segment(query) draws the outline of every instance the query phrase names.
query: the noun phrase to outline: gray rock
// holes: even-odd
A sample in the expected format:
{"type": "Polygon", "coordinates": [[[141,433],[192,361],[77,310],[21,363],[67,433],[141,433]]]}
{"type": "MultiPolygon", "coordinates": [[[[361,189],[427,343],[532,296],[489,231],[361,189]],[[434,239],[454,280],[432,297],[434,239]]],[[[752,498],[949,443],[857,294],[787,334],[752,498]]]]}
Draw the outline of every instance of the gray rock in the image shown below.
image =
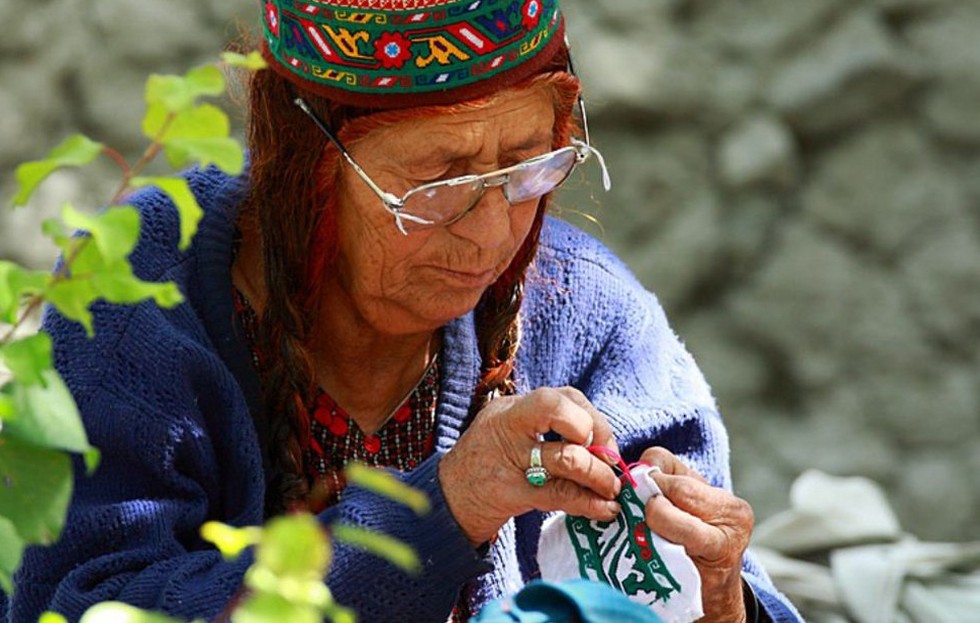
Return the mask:
{"type": "Polygon", "coordinates": [[[126,56],[149,67],[162,62],[170,64],[174,59],[204,50],[211,50],[215,58],[224,42],[216,36],[207,20],[207,14],[198,8],[201,3],[191,0],[170,0],[166,3],[136,3],[126,0],[102,0],[92,3],[87,13],[92,28],[104,46],[113,52],[113,58],[120,59],[120,50],[125,50],[126,56]]]}
{"type": "Polygon", "coordinates": [[[980,238],[973,229],[956,224],[951,224],[927,240],[904,260],[902,268],[917,320],[932,333],[954,347],[962,348],[966,354],[972,354],[980,340],[980,270],[980,238]]]}
{"type": "Polygon", "coordinates": [[[976,82],[980,81],[980,49],[976,44],[976,34],[980,28],[980,6],[973,2],[953,3],[947,2],[944,10],[937,10],[910,24],[905,33],[910,49],[915,51],[931,72],[956,79],[970,80],[976,82]]]}
{"type": "Polygon", "coordinates": [[[624,38],[614,33],[592,33],[587,44],[587,52],[576,56],[576,69],[581,71],[588,92],[602,94],[593,98],[599,111],[605,109],[634,111],[672,118],[685,119],[708,114],[714,101],[713,86],[719,72],[719,59],[704,47],[673,32],[650,33],[648,39],[624,38]]]}
{"type": "MultiPolygon", "coordinates": [[[[727,320],[725,312],[721,311],[713,313],[701,313],[691,317],[677,317],[676,330],[696,360],[712,388],[723,413],[730,413],[729,409],[740,411],[745,410],[751,412],[753,403],[757,396],[763,393],[770,381],[769,362],[754,349],[752,344],[739,339],[727,320]]],[[[742,418],[732,416],[729,431],[734,436],[751,436],[752,430],[744,430],[742,418]]]]}
{"type": "Polygon", "coordinates": [[[769,420],[758,432],[765,437],[772,451],[797,474],[809,468],[815,468],[839,476],[856,475],[865,476],[885,483],[893,473],[898,456],[897,447],[868,425],[862,411],[859,397],[852,387],[843,384],[829,393],[821,395],[803,408],[802,412],[788,414],[780,420],[769,420]]]}
{"type": "Polygon", "coordinates": [[[698,133],[680,130],[651,135],[634,132],[608,131],[596,128],[594,143],[605,152],[614,187],[609,194],[601,192],[596,167],[590,167],[584,172],[586,183],[578,175],[567,183],[569,193],[563,192],[560,204],[593,211],[607,231],[610,239],[620,241],[620,250],[644,246],[659,235],[674,216],[685,211],[687,206],[703,201],[714,193],[711,181],[711,160],[708,142],[698,133]]]}
{"type": "Polygon", "coordinates": [[[809,217],[837,232],[857,247],[891,257],[913,247],[930,232],[956,221],[963,213],[964,198],[958,182],[940,163],[938,156],[921,132],[910,124],[875,124],[822,156],[803,194],[803,209],[809,217]]]}
{"type": "Polygon", "coordinates": [[[924,117],[935,134],[945,140],[968,147],[980,146],[980,117],[977,113],[980,100],[980,81],[947,78],[941,81],[926,97],[924,105],[924,117]]]}
{"type": "Polygon", "coordinates": [[[681,212],[666,222],[658,237],[649,243],[628,253],[629,264],[642,276],[644,283],[659,295],[668,309],[683,304],[700,282],[713,272],[723,259],[720,244],[722,230],[720,208],[716,197],[705,194],[686,206],[681,212]]]}
{"type": "Polygon", "coordinates": [[[893,503],[903,526],[923,540],[945,540],[949,534],[972,535],[974,539],[980,534],[974,513],[977,496],[976,472],[964,469],[966,455],[943,448],[936,448],[914,453],[907,458],[899,474],[899,483],[890,499],[893,503]]]}
{"type": "MultiPolygon", "coordinates": [[[[907,308],[900,281],[878,268],[860,263],[842,247],[805,224],[794,224],[787,227],[752,283],[732,296],[732,314],[737,326],[771,349],[787,367],[782,373],[805,389],[830,385],[863,370],[894,366],[914,368],[932,354],[907,308]]],[[[800,388],[789,386],[789,399],[800,388]]]]}
{"type": "Polygon", "coordinates": [[[727,196],[724,206],[723,225],[725,231],[724,250],[729,262],[729,267],[732,279],[746,276],[766,253],[771,238],[780,220],[787,210],[787,201],[769,192],[762,191],[727,196]]]}
{"type": "Polygon", "coordinates": [[[73,79],[78,98],[75,114],[83,125],[92,129],[95,138],[109,144],[122,153],[137,155],[146,147],[148,141],[142,136],[141,125],[146,109],[144,97],[145,85],[150,73],[128,64],[114,65],[116,54],[111,50],[94,50],[89,62],[80,67],[73,79]]]}
{"type": "Polygon", "coordinates": [[[13,167],[24,161],[42,158],[59,141],[64,119],[59,119],[62,98],[56,83],[56,76],[46,70],[43,63],[27,60],[14,64],[0,64],[0,108],[3,112],[0,119],[0,165],[13,167]]]}
{"type": "Polygon", "coordinates": [[[886,13],[893,14],[906,14],[916,12],[922,12],[949,4],[949,0],[874,0],[873,5],[886,13]]]}
{"type": "Polygon", "coordinates": [[[869,118],[882,108],[902,98],[920,77],[920,71],[910,58],[892,40],[874,12],[864,9],[857,10],[821,40],[803,50],[792,60],[776,72],[767,92],[768,101],[799,130],[812,134],[832,131],[869,118]]]}
{"type": "Polygon", "coordinates": [[[696,34],[716,42],[735,53],[757,56],[766,62],[783,49],[798,46],[800,41],[805,41],[850,3],[843,0],[808,0],[804,2],[788,2],[784,0],[745,0],[738,2],[716,2],[709,4],[704,14],[694,27],[696,34]]]}
{"type": "Polygon", "coordinates": [[[758,185],[788,186],[795,180],[798,168],[794,138],[788,128],[777,118],[770,116],[757,116],[744,121],[721,139],[718,158],[721,179],[730,187],[737,189],[758,185]]]}
{"type": "Polygon", "coordinates": [[[936,364],[925,370],[891,372],[885,371],[864,376],[861,386],[862,402],[871,428],[890,437],[906,447],[934,444],[954,445],[966,439],[974,439],[980,432],[980,398],[972,370],[962,367],[936,364]]]}

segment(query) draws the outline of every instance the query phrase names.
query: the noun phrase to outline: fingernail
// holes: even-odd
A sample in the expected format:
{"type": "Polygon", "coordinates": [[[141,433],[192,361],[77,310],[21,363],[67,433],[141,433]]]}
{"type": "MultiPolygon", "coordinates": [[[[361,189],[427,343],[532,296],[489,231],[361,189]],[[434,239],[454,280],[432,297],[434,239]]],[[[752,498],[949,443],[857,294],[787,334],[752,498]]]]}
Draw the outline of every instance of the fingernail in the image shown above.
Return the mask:
{"type": "Polygon", "coordinates": [[[614,501],[612,502],[607,502],[607,508],[610,513],[614,515],[618,515],[621,511],[621,507],[619,503],[614,501]]]}

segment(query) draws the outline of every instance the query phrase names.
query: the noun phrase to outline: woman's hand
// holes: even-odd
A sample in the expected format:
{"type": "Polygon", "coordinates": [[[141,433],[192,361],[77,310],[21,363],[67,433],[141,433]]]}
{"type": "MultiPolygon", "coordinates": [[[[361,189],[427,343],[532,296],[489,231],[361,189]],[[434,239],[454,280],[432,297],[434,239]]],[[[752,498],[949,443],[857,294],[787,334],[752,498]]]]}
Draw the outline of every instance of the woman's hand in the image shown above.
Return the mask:
{"type": "Polygon", "coordinates": [[[748,546],[754,521],[753,511],[748,503],[724,489],[712,486],[699,474],[686,466],[665,448],[655,447],[647,450],[641,457],[641,461],[659,468],[661,472],[652,474],[663,494],[650,499],[646,506],[646,520],[649,528],[665,539],[684,546],[698,569],[702,579],[702,592],[705,615],[704,621],[719,622],[743,622],[746,616],[742,594],[741,567],[744,552],[748,546]]]}
{"type": "Polygon", "coordinates": [[[448,506],[467,537],[475,546],[490,540],[508,519],[534,509],[545,511],[559,510],[603,521],[611,520],[621,510],[615,500],[621,484],[609,464],[592,455],[583,445],[592,437],[592,444],[617,449],[609,425],[601,413],[576,388],[539,388],[524,396],[506,396],[493,400],[480,412],[452,450],[441,461],[439,469],[440,483],[448,506]],[[541,462],[550,474],[550,480],[541,487],[531,486],[524,475],[529,466],[532,448],[542,443],[541,462]],[[552,431],[564,437],[564,442],[539,442],[538,435],[552,431]]]}

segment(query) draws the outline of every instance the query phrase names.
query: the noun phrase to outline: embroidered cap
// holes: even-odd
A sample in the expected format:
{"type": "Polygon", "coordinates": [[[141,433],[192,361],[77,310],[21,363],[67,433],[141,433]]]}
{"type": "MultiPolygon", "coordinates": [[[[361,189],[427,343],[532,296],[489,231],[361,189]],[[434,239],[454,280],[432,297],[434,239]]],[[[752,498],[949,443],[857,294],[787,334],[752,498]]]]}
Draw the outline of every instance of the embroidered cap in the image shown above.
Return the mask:
{"type": "Polygon", "coordinates": [[[527,78],[546,65],[564,45],[564,22],[556,0],[260,0],[263,7],[264,54],[275,71],[303,88],[342,104],[385,109],[457,102],[486,95],[527,78]]]}

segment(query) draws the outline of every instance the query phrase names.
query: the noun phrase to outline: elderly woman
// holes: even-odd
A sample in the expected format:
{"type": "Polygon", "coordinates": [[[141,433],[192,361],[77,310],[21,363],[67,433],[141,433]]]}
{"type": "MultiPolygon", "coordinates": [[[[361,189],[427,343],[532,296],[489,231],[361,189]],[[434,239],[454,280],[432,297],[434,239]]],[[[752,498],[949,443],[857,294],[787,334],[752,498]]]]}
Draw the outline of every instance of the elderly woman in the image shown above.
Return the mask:
{"type": "Polygon", "coordinates": [[[356,609],[364,621],[440,622],[467,619],[488,602],[539,576],[536,548],[544,514],[555,510],[607,521],[619,513],[617,473],[583,447],[591,442],[661,467],[656,479],[664,494],[646,505],[646,522],[659,535],[685,546],[701,575],[707,621],[799,620],[746,551],[752,526],[752,509],[731,493],[726,434],[707,386],[652,297],[600,243],[545,214],[549,196],[580,163],[602,160],[591,145],[556,0],[271,0],[263,4],[266,57],[273,68],[250,81],[249,173],[237,180],[208,169],[187,174],[206,215],[190,252],[179,253],[177,214],[161,194],[146,191],[133,199],[144,215],[143,238],[131,261],[143,278],[176,280],[188,299],[179,309],[100,307],[94,340],[87,340],[81,328],[50,312],[45,326],[55,339],[58,366],[74,392],[93,443],[103,450],[103,463],[94,477],[79,476],[65,535],[55,547],[29,551],[11,603],[9,621],[30,621],[47,607],[75,618],[95,601],[116,599],[186,617],[213,617],[234,597],[250,559],[227,562],[196,533],[207,519],[252,526],[276,514],[311,506],[324,523],[343,521],[392,535],[415,548],[425,568],[415,577],[355,548],[338,546],[327,583],[338,600],[356,609]],[[393,502],[342,482],[342,468],[352,460],[382,466],[430,497],[434,511],[420,519],[393,502]]]}

